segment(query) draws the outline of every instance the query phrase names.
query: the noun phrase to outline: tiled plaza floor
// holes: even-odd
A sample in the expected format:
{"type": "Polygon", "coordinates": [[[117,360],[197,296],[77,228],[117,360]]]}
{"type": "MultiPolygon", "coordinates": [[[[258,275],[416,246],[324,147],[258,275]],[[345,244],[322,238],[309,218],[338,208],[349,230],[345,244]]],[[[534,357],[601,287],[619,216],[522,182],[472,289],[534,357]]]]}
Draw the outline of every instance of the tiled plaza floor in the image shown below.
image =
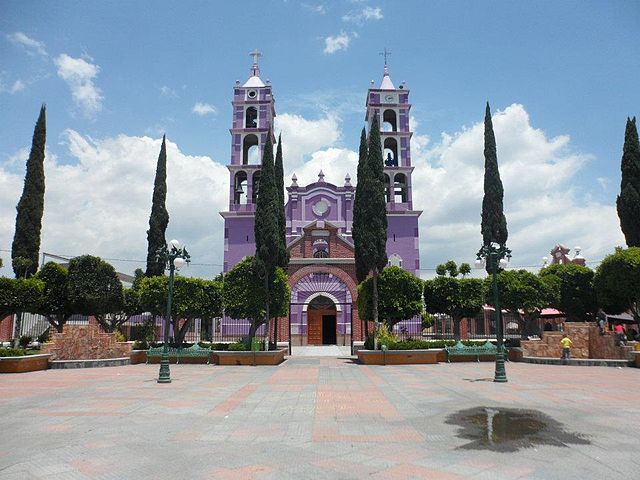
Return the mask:
{"type": "Polygon", "coordinates": [[[0,376],[0,480],[167,479],[462,479],[640,479],[640,370],[629,368],[581,367],[507,364],[509,384],[496,384],[487,380],[494,374],[491,362],[408,366],[360,366],[347,359],[294,357],[278,367],[225,367],[201,365],[172,366],[172,385],[156,385],[157,364],[93,369],[50,371],[0,376]],[[462,448],[470,441],[457,435],[459,427],[444,422],[451,413],[476,407],[537,409],[563,425],[565,430],[588,440],[588,444],[537,445],[510,453],[462,448]]]}

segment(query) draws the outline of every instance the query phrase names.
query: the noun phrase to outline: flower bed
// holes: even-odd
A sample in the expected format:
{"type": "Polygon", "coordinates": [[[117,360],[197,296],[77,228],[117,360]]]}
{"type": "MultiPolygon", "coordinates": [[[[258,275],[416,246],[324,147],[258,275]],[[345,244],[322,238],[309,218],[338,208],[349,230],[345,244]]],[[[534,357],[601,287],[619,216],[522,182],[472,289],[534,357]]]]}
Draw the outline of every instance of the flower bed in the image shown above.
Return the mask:
{"type": "Polygon", "coordinates": [[[397,365],[420,364],[435,364],[441,361],[446,361],[446,352],[442,349],[430,349],[426,350],[359,350],[357,354],[359,362],[368,365],[397,365]]]}
{"type": "Polygon", "coordinates": [[[288,349],[278,349],[280,350],[258,351],[232,351],[234,350],[223,351],[217,350],[213,351],[213,362],[219,365],[243,365],[247,366],[264,365],[278,365],[283,362],[288,349]]]}
{"type": "Polygon", "coordinates": [[[25,355],[23,350],[19,349],[1,349],[1,355],[9,355],[7,356],[0,356],[0,373],[21,373],[48,369],[48,363],[51,356],[50,354],[37,354],[25,355]]]}

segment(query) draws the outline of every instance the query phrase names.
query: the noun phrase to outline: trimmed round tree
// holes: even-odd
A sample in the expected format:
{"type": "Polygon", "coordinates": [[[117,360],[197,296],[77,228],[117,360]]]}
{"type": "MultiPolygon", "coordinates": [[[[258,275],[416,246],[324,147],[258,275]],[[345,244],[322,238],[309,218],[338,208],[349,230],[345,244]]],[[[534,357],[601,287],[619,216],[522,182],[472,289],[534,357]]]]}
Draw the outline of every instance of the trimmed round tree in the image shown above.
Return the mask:
{"type": "Polygon", "coordinates": [[[44,285],[44,289],[41,302],[39,306],[38,312],[46,317],[51,326],[55,328],[57,332],[62,333],[64,325],[71,316],[73,312],[69,300],[67,288],[68,284],[68,272],[67,268],[54,262],[48,262],[39,270],[35,277],[42,281],[44,285]]]}
{"type": "Polygon", "coordinates": [[[106,316],[122,310],[124,301],[123,286],[113,266],[98,257],[87,255],[72,258],[69,264],[67,284],[67,294],[71,312],[86,315],[93,316],[105,331],[109,331],[110,327],[106,316]]]}
{"type": "Polygon", "coordinates": [[[618,248],[613,254],[606,257],[601,263],[596,271],[594,278],[594,284],[599,304],[607,313],[616,314],[629,310],[633,315],[636,322],[640,328],[640,247],[631,247],[627,249],[618,248]]]}
{"type": "Polygon", "coordinates": [[[433,279],[424,281],[424,298],[426,311],[431,314],[445,314],[452,317],[455,340],[460,340],[460,325],[463,318],[474,317],[479,313],[484,303],[483,282],[479,279],[461,279],[439,275],[433,279]]]}
{"type": "Polygon", "coordinates": [[[266,323],[266,308],[268,303],[269,310],[273,316],[285,316],[288,312],[290,293],[287,276],[283,269],[276,267],[270,290],[266,291],[263,280],[256,270],[253,257],[247,257],[237,264],[224,276],[223,295],[224,313],[234,319],[247,319],[250,324],[248,335],[245,340],[249,346],[259,327],[266,323]]]}
{"type": "MultiPolygon", "coordinates": [[[[400,322],[421,314],[423,310],[422,299],[422,281],[410,273],[398,267],[393,266],[383,269],[378,278],[378,284],[379,316],[387,325],[391,332],[394,325],[400,322]]],[[[358,285],[358,298],[357,302],[359,315],[362,320],[373,320],[373,278],[369,277],[358,285]]]]}
{"type": "Polygon", "coordinates": [[[593,315],[597,310],[597,301],[593,283],[594,272],[588,267],[571,263],[569,264],[552,264],[542,269],[539,274],[540,278],[553,290],[549,306],[565,313],[569,321],[585,321],[588,315],[593,315]]]}

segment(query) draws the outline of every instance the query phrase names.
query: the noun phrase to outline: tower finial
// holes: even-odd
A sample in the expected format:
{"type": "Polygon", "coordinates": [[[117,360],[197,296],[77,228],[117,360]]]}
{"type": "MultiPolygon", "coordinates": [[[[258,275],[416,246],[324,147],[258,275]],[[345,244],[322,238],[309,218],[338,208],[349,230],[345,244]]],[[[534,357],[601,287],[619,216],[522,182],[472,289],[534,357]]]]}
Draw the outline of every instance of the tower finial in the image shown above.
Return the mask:
{"type": "Polygon", "coordinates": [[[378,54],[384,57],[384,63],[385,71],[387,70],[388,64],[388,58],[391,54],[391,52],[385,47],[383,51],[378,54]]]}
{"type": "Polygon", "coordinates": [[[260,72],[258,64],[258,60],[262,55],[262,53],[257,50],[257,48],[251,52],[250,51],[249,56],[253,57],[253,64],[251,70],[251,75],[254,76],[260,76],[260,72]]]}

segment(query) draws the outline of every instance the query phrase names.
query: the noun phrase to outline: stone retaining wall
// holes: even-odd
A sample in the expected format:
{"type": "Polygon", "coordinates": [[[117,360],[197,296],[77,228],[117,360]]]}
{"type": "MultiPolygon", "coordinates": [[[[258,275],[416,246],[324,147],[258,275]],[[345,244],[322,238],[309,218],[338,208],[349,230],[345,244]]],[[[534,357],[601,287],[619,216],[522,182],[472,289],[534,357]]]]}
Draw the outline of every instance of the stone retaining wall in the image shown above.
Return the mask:
{"type": "Polygon", "coordinates": [[[565,322],[565,332],[544,332],[542,340],[533,340],[521,341],[521,346],[526,357],[541,357],[560,358],[562,354],[562,349],[560,341],[566,332],[573,344],[571,350],[571,357],[577,359],[597,358],[602,359],[616,359],[625,360],[629,358],[630,352],[633,348],[631,346],[623,347],[617,347],[614,334],[610,331],[600,336],[599,329],[595,323],[565,322]]]}
{"type": "Polygon", "coordinates": [[[77,360],[104,359],[129,357],[133,344],[126,342],[117,342],[115,333],[104,333],[97,324],[81,325],[66,324],[63,333],[51,333],[51,341],[42,345],[41,351],[52,355],[51,360],[77,360]]]}

